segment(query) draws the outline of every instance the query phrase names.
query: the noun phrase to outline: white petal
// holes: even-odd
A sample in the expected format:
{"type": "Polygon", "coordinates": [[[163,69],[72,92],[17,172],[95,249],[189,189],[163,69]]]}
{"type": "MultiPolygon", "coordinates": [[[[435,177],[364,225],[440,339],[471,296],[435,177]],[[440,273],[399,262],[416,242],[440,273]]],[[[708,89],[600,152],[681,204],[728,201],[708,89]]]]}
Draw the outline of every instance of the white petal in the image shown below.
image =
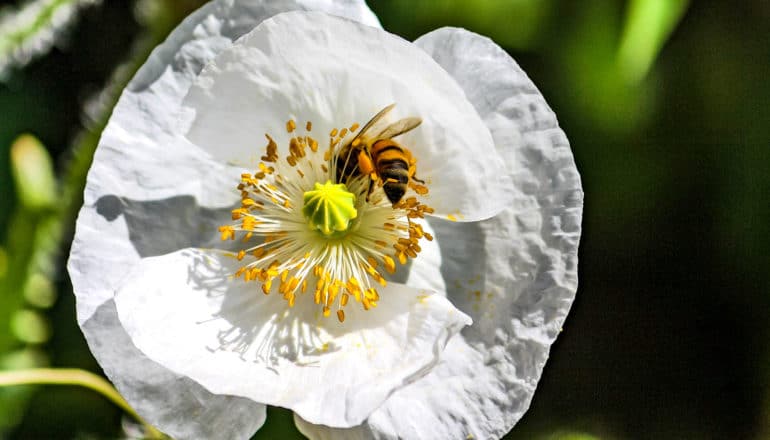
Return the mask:
{"type": "Polygon", "coordinates": [[[265,406],[241,397],[214,395],[189,378],[175,374],[144,356],[132,343],[119,321],[114,301],[110,300],[100,306],[82,326],[90,347],[100,354],[100,365],[122,394],[149,423],[162,428],[165,433],[176,439],[248,439],[264,423],[266,415],[265,406]]]}
{"type": "Polygon", "coordinates": [[[120,391],[135,409],[162,430],[180,438],[230,438],[247,437],[262,424],[264,407],[247,400],[214,396],[192,380],[184,379],[145,357],[132,346],[114,346],[107,342],[121,331],[115,315],[104,312],[110,306],[115,289],[130,268],[144,257],[162,254],[190,246],[206,246],[217,234],[208,234],[224,221],[219,219],[220,208],[229,206],[234,198],[229,184],[217,184],[224,179],[232,179],[231,172],[191,144],[176,131],[182,99],[202,67],[220,51],[269,16],[289,10],[316,8],[379,27],[377,20],[362,0],[231,1],[219,0],[207,4],[187,18],[151,56],[124,91],[101,138],[87,181],[83,207],[80,212],[68,267],[77,299],[78,320],[95,356],[120,391]],[[226,424],[230,415],[249,414],[249,420],[236,426],[220,428],[208,421],[222,417],[226,424]],[[191,423],[188,417],[180,416],[185,408],[201,416],[198,423],[191,423]]]}
{"type": "Polygon", "coordinates": [[[185,101],[189,108],[184,117],[189,126],[188,139],[224,162],[254,168],[264,153],[265,133],[269,133],[285,151],[290,137],[285,128],[289,119],[296,119],[300,135],[304,135],[305,120],[313,123],[312,134],[325,146],[331,128],[347,127],[356,122],[363,124],[387,105],[396,103],[394,118],[418,116],[424,119],[422,125],[398,138],[417,157],[417,176],[429,182],[430,193],[424,201],[442,216],[451,215],[459,221],[471,221],[490,217],[500,211],[506,203],[504,164],[494,148],[491,136],[462,91],[447,73],[419,48],[387,32],[321,13],[291,12],[267,20],[217,57],[198,77],[185,101]]]}
{"type": "Polygon", "coordinates": [[[568,142],[540,93],[514,61],[490,40],[461,29],[440,29],[418,39],[415,43],[429,52],[459,83],[489,128],[514,182],[514,204],[494,218],[478,223],[459,224],[432,220],[442,257],[441,269],[450,301],[474,318],[474,324],[450,341],[439,364],[425,377],[397,391],[361,426],[345,432],[298,422],[300,429],[311,438],[410,438],[433,439],[458,438],[499,438],[507,433],[528,408],[550,349],[571,306],[577,286],[577,249],[580,233],[583,194],[568,142]]]}
{"type": "Polygon", "coordinates": [[[324,318],[310,295],[300,296],[291,310],[279,295],[263,295],[255,283],[246,283],[231,276],[241,264],[233,258],[212,252],[188,250],[144,260],[129,276],[115,297],[120,320],[135,345],[149,357],[177,373],[192,378],[214,393],[242,396],[258,402],[290,408],[311,422],[343,427],[359,424],[395,390],[420,377],[433,367],[448,339],[471,321],[442,297],[391,283],[379,290],[381,298],[376,309],[365,312],[355,303],[347,305],[345,323],[338,323],[335,317],[324,318]]]}

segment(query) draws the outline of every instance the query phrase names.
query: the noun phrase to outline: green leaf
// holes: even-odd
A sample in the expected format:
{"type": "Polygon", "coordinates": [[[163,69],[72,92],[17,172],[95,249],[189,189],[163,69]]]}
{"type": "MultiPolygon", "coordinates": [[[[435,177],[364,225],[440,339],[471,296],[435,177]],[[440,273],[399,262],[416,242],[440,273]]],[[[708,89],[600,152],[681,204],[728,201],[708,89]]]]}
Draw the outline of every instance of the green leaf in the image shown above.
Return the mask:
{"type": "MultiPolygon", "coordinates": [[[[0,387],[0,438],[3,438],[3,432],[19,423],[26,409],[27,403],[31,397],[36,387],[32,385],[27,385],[12,388],[6,387],[0,387]]],[[[0,375],[4,371],[18,370],[32,368],[36,368],[47,365],[48,360],[45,354],[41,350],[27,348],[15,351],[0,356],[0,375]]]]}

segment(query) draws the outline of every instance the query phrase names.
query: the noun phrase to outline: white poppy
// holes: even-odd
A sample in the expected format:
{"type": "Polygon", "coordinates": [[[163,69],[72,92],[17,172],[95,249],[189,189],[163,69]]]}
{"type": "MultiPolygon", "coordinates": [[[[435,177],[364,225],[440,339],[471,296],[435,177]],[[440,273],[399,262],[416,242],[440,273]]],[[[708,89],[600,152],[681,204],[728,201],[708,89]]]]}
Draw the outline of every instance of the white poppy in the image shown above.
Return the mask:
{"type": "Polygon", "coordinates": [[[270,1],[223,0],[210,3],[188,17],[152,55],[125,90],[102,136],[88,179],[68,267],[78,301],[78,321],[98,362],[128,401],[151,423],[175,438],[248,438],[264,423],[266,404],[291,408],[301,431],[311,438],[486,438],[503,436],[527,409],[548,354],[576,292],[582,192],[569,145],[544,99],[512,59],[491,41],[462,29],[443,28],[410,43],[384,31],[362,0],[270,1]],[[376,113],[385,110],[377,130],[365,125],[376,113]]]}

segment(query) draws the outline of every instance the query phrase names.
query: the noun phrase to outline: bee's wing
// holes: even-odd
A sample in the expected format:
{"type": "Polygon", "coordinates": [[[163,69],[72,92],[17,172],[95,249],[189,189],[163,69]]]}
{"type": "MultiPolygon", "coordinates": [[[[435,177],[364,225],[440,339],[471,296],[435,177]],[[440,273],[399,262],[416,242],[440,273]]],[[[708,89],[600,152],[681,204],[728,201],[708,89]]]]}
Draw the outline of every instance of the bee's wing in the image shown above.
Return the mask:
{"type": "Polygon", "coordinates": [[[385,117],[395,106],[397,104],[393,103],[384,108],[375,115],[361,128],[356,136],[353,140],[358,139],[368,138],[370,139],[375,137],[385,129],[384,124],[388,121],[385,117]]]}
{"type": "Polygon", "coordinates": [[[386,127],[383,131],[379,133],[376,137],[380,139],[390,139],[407,132],[415,128],[421,124],[422,119],[418,117],[408,117],[395,122],[386,127]]]}

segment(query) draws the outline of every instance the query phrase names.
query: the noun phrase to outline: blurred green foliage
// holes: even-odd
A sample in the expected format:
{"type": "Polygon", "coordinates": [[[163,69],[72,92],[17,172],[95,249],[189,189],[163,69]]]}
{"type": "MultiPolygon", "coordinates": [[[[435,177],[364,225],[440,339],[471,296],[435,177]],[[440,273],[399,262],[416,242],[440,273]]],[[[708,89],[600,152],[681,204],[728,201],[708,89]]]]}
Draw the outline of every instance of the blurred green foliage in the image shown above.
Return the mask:
{"type": "MultiPolygon", "coordinates": [[[[553,352],[530,411],[508,437],[553,439],[688,438],[767,438],[770,434],[770,333],[764,326],[770,316],[767,269],[770,265],[770,175],[766,170],[770,159],[770,83],[770,4],[764,0],[740,2],[669,0],[480,0],[369,1],[386,29],[410,39],[441,26],[460,26],[491,37],[510,52],[540,87],[570,138],[587,193],[580,267],[581,285],[577,301],[553,352]]],[[[98,370],[75,323],[74,303],[62,264],[89,163],[101,131],[120,90],[149,52],[201,0],[114,0],[86,10],[69,38],[24,67],[16,69],[0,87],[0,279],[0,370],[50,365],[98,370]]],[[[17,387],[0,389],[0,430],[18,438],[114,437],[122,433],[118,409],[86,390],[17,387]]],[[[270,407],[268,422],[255,438],[300,438],[288,411],[270,407]]]]}
{"type": "Polygon", "coordinates": [[[0,79],[6,76],[9,70],[15,67],[23,66],[35,57],[46,53],[66,29],[70,22],[76,18],[79,9],[90,4],[94,4],[97,0],[30,0],[15,8],[7,7],[0,11],[0,79]]]}

